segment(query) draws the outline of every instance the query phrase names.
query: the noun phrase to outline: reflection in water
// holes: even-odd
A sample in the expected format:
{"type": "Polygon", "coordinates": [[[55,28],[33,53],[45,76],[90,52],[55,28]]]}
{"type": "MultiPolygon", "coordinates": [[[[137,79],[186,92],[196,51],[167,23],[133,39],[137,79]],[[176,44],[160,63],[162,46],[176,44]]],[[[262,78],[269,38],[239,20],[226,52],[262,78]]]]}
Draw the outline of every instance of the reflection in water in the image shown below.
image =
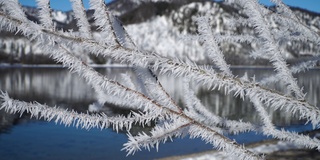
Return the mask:
{"type": "Polygon", "coordinates": [[[91,89],[80,79],[74,74],[70,74],[67,70],[60,68],[49,69],[47,68],[7,68],[1,69],[1,73],[0,79],[1,83],[0,86],[1,90],[8,92],[10,96],[21,100],[32,101],[36,101],[50,105],[60,104],[64,103],[81,101],[92,100],[93,97],[91,89]]]}
{"type": "MultiPolygon", "coordinates": [[[[10,96],[20,100],[31,101],[35,101],[47,104],[51,106],[57,105],[61,107],[70,107],[78,111],[85,112],[88,110],[88,106],[95,101],[95,94],[91,87],[86,84],[83,79],[79,78],[78,75],[70,73],[68,70],[61,68],[2,68],[0,77],[0,89],[9,93],[10,96]]],[[[245,121],[255,122],[259,122],[259,118],[252,105],[248,100],[243,100],[238,97],[233,97],[233,95],[226,95],[223,90],[219,91],[209,91],[208,89],[201,87],[196,87],[196,93],[204,105],[208,107],[209,110],[223,117],[227,117],[231,119],[241,119],[245,121]]],[[[307,94],[307,100],[314,105],[318,105],[318,96],[320,89],[320,75],[318,74],[320,70],[315,69],[307,72],[296,75],[299,85],[304,87],[304,90],[307,94]]],[[[183,87],[182,80],[178,78],[174,78],[160,77],[160,80],[163,85],[179,104],[183,104],[182,100],[183,87]]],[[[274,72],[272,69],[233,69],[233,73],[241,78],[245,73],[250,77],[254,77],[258,81],[265,77],[267,77],[274,72]]],[[[107,76],[108,78],[121,80],[120,74],[125,73],[136,79],[134,74],[130,68],[99,68],[97,70],[107,76]]],[[[298,118],[288,114],[282,114],[279,112],[274,112],[272,115],[274,122],[278,125],[288,125],[299,122],[298,118]]],[[[272,87],[278,90],[284,90],[285,88],[280,83],[275,83],[272,87]]],[[[272,113],[271,109],[269,112],[272,113]]]]}
{"type": "MultiPolygon", "coordinates": [[[[239,97],[234,97],[233,94],[225,94],[225,91],[222,89],[219,91],[216,90],[212,91],[207,88],[205,88],[201,87],[194,87],[197,88],[195,92],[203,104],[210,111],[217,114],[222,117],[226,117],[230,119],[237,120],[242,119],[240,120],[256,123],[260,123],[260,118],[256,112],[251,102],[247,99],[244,100],[239,97]]],[[[307,93],[306,97],[307,101],[314,105],[318,106],[319,102],[318,95],[320,94],[319,89],[320,91],[320,69],[314,69],[305,73],[301,73],[294,76],[297,78],[299,86],[303,86],[305,94],[307,93]]],[[[234,68],[231,72],[241,78],[245,73],[250,78],[254,77],[257,82],[274,74],[273,69],[265,68],[260,68],[256,69],[252,68],[234,68]]],[[[299,119],[298,115],[286,114],[279,111],[275,111],[268,108],[268,111],[272,118],[275,125],[282,126],[288,126],[288,125],[305,123],[305,121],[299,119]]],[[[183,94],[182,85],[182,81],[176,78],[161,78],[162,82],[164,86],[168,89],[177,102],[181,102],[180,98],[183,94]]],[[[286,88],[280,83],[269,84],[269,87],[275,89],[284,93],[286,88]]]]}
{"type": "MultiPolygon", "coordinates": [[[[62,107],[66,107],[81,112],[87,112],[89,105],[96,101],[95,94],[91,87],[75,74],[70,73],[66,69],[60,68],[0,68],[0,89],[9,93],[11,97],[21,100],[30,101],[35,101],[52,106],[56,105],[62,107]]],[[[98,149],[101,155],[85,153],[88,156],[76,157],[77,159],[87,159],[94,156],[113,157],[118,154],[120,159],[125,158],[125,153],[120,151],[122,145],[126,140],[125,134],[121,135],[119,140],[114,137],[107,137],[110,139],[102,140],[106,135],[110,136],[116,134],[109,131],[104,132],[94,130],[87,133],[94,133],[88,136],[86,131],[73,130],[58,126],[55,127],[65,134],[72,134],[59,141],[69,140],[66,142],[61,142],[57,145],[55,150],[45,151],[42,153],[51,154],[53,159],[55,154],[60,154],[63,150],[58,149],[68,147],[64,145],[70,145],[67,153],[56,158],[61,158],[70,159],[75,157],[67,157],[71,155],[69,151],[79,152],[79,150],[94,152],[98,149]],[[111,146],[117,145],[117,148],[112,147],[106,150],[117,150],[113,153],[108,153],[104,152],[105,146],[101,146],[101,141],[112,144],[111,146]],[[97,145],[96,148],[80,148],[92,144],[97,145]],[[82,142],[74,143],[80,139],[88,139],[82,142]],[[77,136],[82,138],[71,140],[77,136]],[[118,142],[110,142],[115,139],[118,142]],[[93,138],[92,140],[86,138],[88,137],[93,138]]],[[[244,121],[259,123],[259,118],[256,113],[250,102],[231,95],[225,95],[223,90],[219,91],[210,91],[206,88],[194,86],[197,95],[205,106],[211,111],[223,117],[227,117],[231,119],[241,119],[244,121]]],[[[155,151],[150,152],[146,151],[140,152],[136,156],[127,158],[138,159],[139,155],[143,159],[147,159],[164,156],[192,153],[205,150],[212,149],[211,145],[203,145],[202,141],[183,140],[181,143],[174,143],[166,144],[165,148],[160,148],[161,155],[155,153],[155,151]],[[199,145],[188,145],[190,143],[199,145]],[[171,152],[176,149],[175,153],[171,152]],[[147,155],[151,157],[146,158],[147,155]]],[[[315,69],[307,72],[296,75],[299,85],[304,87],[309,102],[315,105],[319,104],[318,95],[320,92],[320,70],[315,69]]],[[[0,156],[10,156],[9,150],[15,155],[21,153],[12,148],[21,147],[20,143],[23,141],[22,145],[30,145],[32,140],[25,139],[15,143],[17,137],[22,134],[26,134],[25,130],[18,127],[22,131],[12,131],[11,139],[0,137],[0,145],[12,144],[6,147],[8,151],[0,149],[0,156]]],[[[182,80],[178,78],[170,78],[160,77],[159,79],[170,95],[174,97],[175,101],[182,105],[183,87],[182,80]]],[[[0,111],[0,132],[3,133],[8,131],[12,125],[30,121],[28,116],[11,115],[0,111]]],[[[50,142],[54,144],[59,143],[50,138],[62,138],[50,129],[55,125],[51,123],[42,124],[37,122],[28,125],[35,130],[30,132],[31,136],[39,135],[40,131],[50,142]]],[[[249,77],[254,77],[258,81],[265,77],[267,77],[274,71],[271,69],[233,69],[233,73],[241,77],[246,72],[249,77]]],[[[135,80],[137,79],[131,69],[127,68],[111,68],[103,69],[101,68],[97,70],[112,79],[122,80],[120,74],[130,74],[135,80]]],[[[279,112],[273,112],[272,117],[276,125],[290,125],[299,123],[299,119],[289,114],[282,114],[279,112]]],[[[246,133],[240,138],[234,138],[241,143],[249,142],[247,137],[255,133],[246,133]]],[[[124,113],[109,106],[106,110],[116,113],[124,113]]],[[[278,90],[283,90],[283,88],[278,82],[272,87],[278,90]]],[[[256,139],[249,138],[253,141],[258,141],[266,137],[259,137],[256,139]]],[[[136,131],[141,131],[142,127],[134,127],[136,131]]],[[[34,151],[41,151],[42,147],[37,149],[35,145],[34,151]]],[[[46,155],[39,154],[39,159],[44,158],[46,155]]],[[[48,144],[41,144],[37,146],[44,146],[48,144]]],[[[30,153],[32,158],[36,157],[30,153]]]]}

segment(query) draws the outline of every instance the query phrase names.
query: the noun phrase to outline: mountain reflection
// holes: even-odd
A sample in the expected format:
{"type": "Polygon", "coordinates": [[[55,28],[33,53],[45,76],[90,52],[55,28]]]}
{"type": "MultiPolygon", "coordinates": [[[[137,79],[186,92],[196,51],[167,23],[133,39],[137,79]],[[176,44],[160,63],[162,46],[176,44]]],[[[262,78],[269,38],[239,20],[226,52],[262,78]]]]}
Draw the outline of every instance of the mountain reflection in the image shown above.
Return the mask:
{"type": "MultiPolygon", "coordinates": [[[[87,112],[89,105],[96,101],[95,94],[92,88],[85,83],[83,79],[63,68],[0,68],[0,89],[9,93],[10,96],[17,99],[27,101],[35,101],[52,106],[66,107],[81,112],[87,112]]],[[[226,95],[223,90],[219,91],[210,91],[206,88],[200,87],[195,87],[197,95],[205,106],[211,111],[223,117],[234,119],[241,119],[244,121],[259,123],[259,118],[252,105],[247,99],[243,100],[238,97],[233,97],[233,95],[226,95]]],[[[299,85],[304,87],[304,92],[308,94],[306,97],[309,102],[317,106],[318,104],[318,95],[320,92],[319,82],[320,84],[320,70],[316,69],[295,75],[298,80],[299,85]]],[[[163,85],[179,104],[183,105],[183,88],[182,79],[176,78],[172,78],[160,77],[160,80],[163,85]]],[[[255,75],[255,79],[258,81],[274,72],[272,69],[250,69],[233,69],[233,73],[241,77],[246,73],[249,78],[255,75]]],[[[300,123],[298,117],[290,114],[286,114],[276,111],[269,110],[276,125],[287,125],[300,123]]],[[[111,79],[120,79],[122,73],[129,74],[133,77],[136,77],[130,68],[101,68],[97,70],[111,79]]],[[[0,110],[0,129],[6,128],[14,123],[16,116],[7,114],[0,110]]],[[[275,83],[273,87],[278,90],[283,90],[284,88],[281,84],[275,83]]],[[[113,113],[122,113],[117,111],[112,107],[113,113]]]]}

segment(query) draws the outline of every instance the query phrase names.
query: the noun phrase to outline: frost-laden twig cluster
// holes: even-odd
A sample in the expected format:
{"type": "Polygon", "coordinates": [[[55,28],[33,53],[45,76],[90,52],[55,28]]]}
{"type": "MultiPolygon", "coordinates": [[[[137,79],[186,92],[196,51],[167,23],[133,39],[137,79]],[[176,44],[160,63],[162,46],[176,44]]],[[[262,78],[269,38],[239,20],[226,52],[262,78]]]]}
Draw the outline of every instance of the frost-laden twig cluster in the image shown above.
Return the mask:
{"type": "MultiPolygon", "coordinates": [[[[11,113],[30,113],[33,117],[56,121],[68,126],[73,125],[77,127],[88,128],[96,127],[101,129],[111,126],[116,130],[125,128],[129,130],[133,124],[145,125],[153,121],[157,123],[150,133],[141,133],[135,136],[128,134],[130,140],[124,145],[124,149],[130,155],[143,148],[157,148],[160,142],[187,135],[191,137],[199,137],[230,156],[239,159],[259,159],[263,158],[224,136],[224,132],[236,134],[249,131],[256,131],[285,141],[289,141],[310,148],[319,148],[320,144],[318,139],[313,139],[307,136],[301,135],[278,129],[274,126],[266,110],[268,108],[281,111],[285,114],[299,113],[301,119],[311,122],[314,127],[318,127],[320,122],[320,110],[315,106],[309,103],[304,99],[305,95],[292,74],[313,67],[318,58],[313,61],[289,68],[284,58],[279,44],[284,38],[311,42],[319,45],[319,35],[299,21],[291,11],[279,0],[271,0],[280,8],[278,13],[273,12],[260,5],[254,0],[230,0],[225,3],[234,3],[242,8],[241,12],[247,15],[238,25],[250,27],[256,32],[256,37],[244,35],[214,35],[210,23],[210,15],[199,16],[196,20],[198,27],[198,39],[205,49],[208,56],[219,69],[217,71],[208,66],[198,66],[194,63],[186,62],[176,59],[164,57],[157,53],[141,51],[134,43],[117,18],[110,13],[103,0],[90,0],[90,5],[94,12],[95,25],[99,28],[93,32],[81,0],[71,0],[79,32],[55,30],[52,18],[48,0],[37,0],[38,4],[41,24],[37,24],[27,19],[17,0],[0,0],[2,8],[0,12],[0,26],[1,30],[12,32],[19,32],[29,39],[38,43],[42,50],[49,54],[55,60],[81,76],[96,91],[99,103],[111,102],[121,106],[126,106],[133,109],[129,115],[112,117],[104,114],[91,115],[78,113],[35,103],[28,103],[11,99],[8,94],[2,92],[1,99],[1,109],[11,113]],[[212,90],[219,90],[223,88],[229,94],[243,98],[248,98],[254,104],[257,114],[261,117],[262,125],[239,121],[225,119],[207,110],[188,85],[192,82],[205,86],[212,90]],[[256,42],[260,47],[252,52],[254,58],[268,57],[277,74],[260,83],[245,77],[239,78],[232,73],[228,64],[224,59],[224,54],[218,45],[224,41],[243,41],[256,42]],[[87,53],[111,57],[115,61],[132,66],[140,81],[139,85],[135,85],[128,76],[124,75],[125,82],[118,82],[107,78],[82,61],[73,51],[80,48],[87,53]],[[185,107],[181,108],[165,90],[157,78],[160,74],[166,76],[185,77],[185,107]],[[263,86],[271,81],[280,81],[287,86],[287,94],[263,86]],[[271,28],[268,19],[272,19],[283,26],[277,29],[271,28]]],[[[235,22],[240,20],[235,18],[235,22]]]]}

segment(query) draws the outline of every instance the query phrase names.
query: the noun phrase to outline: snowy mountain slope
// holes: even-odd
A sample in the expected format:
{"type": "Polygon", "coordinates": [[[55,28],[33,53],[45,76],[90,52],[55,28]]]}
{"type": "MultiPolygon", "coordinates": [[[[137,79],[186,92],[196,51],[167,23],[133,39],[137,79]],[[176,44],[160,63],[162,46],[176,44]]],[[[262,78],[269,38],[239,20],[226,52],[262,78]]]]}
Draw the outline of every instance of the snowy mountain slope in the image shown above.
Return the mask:
{"type": "MultiPolygon", "coordinates": [[[[254,29],[241,26],[229,27],[227,24],[233,23],[234,17],[245,18],[241,13],[237,6],[229,6],[222,3],[218,3],[210,1],[193,1],[193,2],[181,4],[175,4],[162,10],[157,7],[153,7],[153,14],[148,14],[151,18],[148,19],[141,22],[137,20],[138,23],[133,23],[124,19],[123,23],[130,23],[127,26],[128,31],[139,46],[144,50],[155,51],[163,55],[175,57],[182,59],[187,58],[198,62],[199,63],[208,63],[205,52],[201,46],[197,41],[185,42],[180,39],[190,34],[192,35],[197,33],[197,26],[194,18],[200,15],[203,15],[209,12],[212,17],[211,21],[213,28],[213,32],[218,35],[229,35],[240,33],[244,35],[254,35],[253,30],[254,29]]],[[[265,60],[252,61],[248,54],[254,49],[256,49],[256,44],[252,43],[239,43],[229,42],[227,43],[222,43],[221,45],[227,61],[231,64],[238,65],[244,64],[248,65],[255,64],[264,64],[269,63],[265,60]]],[[[319,51],[320,47],[313,44],[292,41],[289,43],[284,45],[284,57],[293,61],[298,58],[313,55],[319,51]]],[[[301,20],[315,30],[313,31],[320,33],[320,15],[318,14],[296,8],[293,8],[294,11],[301,20]]],[[[140,7],[148,8],[152,4],[142,4],[140,7]]],[[[160,6],[165,6],[166,2],[162,2],[160,6]]],[[[136,15],[134,11],[128,15],[136,15]]],[[[160,5],[160,3],[151,3],[154,5],[160,5]]],[[[130,19],[134,19],[137,17],[135,16],[130,19]]],[[[276,8],[269,8],[274,10],[276,8]]],[[[276,25],[275,27],[280,27],[276,25]]]]}
{"type": "MultiPolygon", "coordinates": [[[[206,56],[204,49],[197,40],[185,41],[184,37],[195,34],[197,31],[196,23],[193,19],[199,15],[204,15],[208,10],[213,16],[212,23],[215,33],[228,33],[229,30],[224,27],[222,23],[227,23],[235,13],[233,8],[227,11],[223,8],[221,3],[216,3],[209,1],[203,1],[201,2],[194,2],[175,6],[168,9],[157,15],[155,15],[147,21],[140,23],[136,23],[127,25],[127,29],[136,43],[144,50],[154,51],[165,56],[177,57],[184,60],[189,59],[197,62],[201,64],[206,64],[211,63],[206,56]]],[[[248,48],[247,44],[226,44],[223,48],[225,53],[229,53],[226,56],[227,61],[233,64],[253,64],[246,59],[250,58],[244,54],[249,52],[246,48],[248,48]]]]}
{"type": "MultiPolygon", "coordinates": [[[[170,2],[162,1],[146,1],[138,3],[134,1],[122,0],[112,1],[108,6],[112,13],[118,17],[122,21],[128,32],[137,45],[143,50],[154,51],[165,56],[176,57],[184,60],[188,59],[193,60],[201,64],[208,63],[205,52],[200,43],[196,40],[186,41],[185,38],[197,33],[197,26],[195,22],[194,17],[205,14],[208,10],[212,18],[212,25],[215,34],[226,34],[239,33],[253,35],[253,29],[240,26],[231,28],[226,25],[232,23],[234,17],[244,17],[236,6],[228,6],[221,2],[216,2],[204,0],[189,0],[181,1],[179,0],[170,2]]],[[[36,45],[17,35],[1,32],[0,35],[0,62],[8,61],[4,57],[9,57],[4,55],[14,55],[15,59],[19,62],[21,54],[28,55],[41,54],[36,45]]],[[[252,43],[233,43],[222,43],[221,45],[226,59],[228,63],[236,65],[241,64],[267,64],[265,60],[252,61],[249,56],[249,52],[257,46],[252,43]]],[[[285,45],[284,50],[286,51],[284,56],[288,59],[295,59],[306,56],[312,55],[320,50],[319,46],[313,44],[303,43],[299,43],[293,41],[285,45]],[[297,52],[304,48],[303,52],[297,52]]],[[[53,11],[53,21],[58,29],[77,31],[76,20],[75,22],[73,12],[69,12],[53,11]]],[[[319,14],[296,8],[292,8],[298,17],[317,32],[320,33],[320,16],[319,14]]],[[[28,7],[24,7],[27,17],[35,22],[39,23],[37,14],[39,9],[28,7]]],[[[87,15],[91,23],[93,23],[93,10],[88,10],[87,15]]],[[[272,11],[276,8],[270,8],[272,11]]]]}

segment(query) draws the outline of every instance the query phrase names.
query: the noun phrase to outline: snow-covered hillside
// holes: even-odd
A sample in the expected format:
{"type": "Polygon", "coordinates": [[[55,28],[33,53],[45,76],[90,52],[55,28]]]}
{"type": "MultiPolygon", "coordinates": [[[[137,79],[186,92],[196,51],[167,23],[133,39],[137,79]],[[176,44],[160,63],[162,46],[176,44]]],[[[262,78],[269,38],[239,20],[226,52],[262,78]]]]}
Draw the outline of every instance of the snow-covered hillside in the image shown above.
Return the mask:
{"type": "MultiPolygon", "coordinates": [[[[209,63],[204,50],[198,40],[194,36],[197,32],[197,26],[194,18],[209,12],[212,18],[213,33],[217,35],[231,35],[239,33],[250,35],[254,35],[252,28],[244,27],[240,25],[235,25],[231,28],[229,24],[234,23],[234,17],[239,18],[245,17],[238,8],[237,6],[229,6],[221,2],[217,2],[202,0],[174,1],[147,1],[136,3],[133,1],[117,0],[107,5],[112,13],[120,19],[136,44],[143,50],[149,51],[153,51],[165,56],[177,57],[183,60],[189,59],[197,62],[200,64],[209,63]]],[[[20,36],[2,32],[0,38],[0,62],[18,62],[28,63],[26,57],[40,55],[43,57],[49,55],[46,53],[42,53],[37,45],[20,36]]],[[[253,61],[248,54],[258,47],[253,43],[238,42],[226,43],[221,44],[227,62],[236,65],[265,64],[268,62],[264,60],[253,61]]],[[[284,57],[294,61],[298,58],[314,55],[320,48],[319,46],[312,44],[291,41],[283,45],[284,53],[284,57]]],[[[75,22],[73,12],[69,12],[53,11],[52,14],[54,23],[57,29],[77,31],[76,20],[75,22]]],[[[320,15],[315,13],[296,8],[292,9],[305,24],[310,26],[315,32],[320,33],[320,15]]],[[[24,7],[27,17],[37,23],[39,23],[38,14],[38,9],[29,7],[24,7]]],[[[87,15],[91,24],[94,21],[92,17],[94,11],[88,10],[87,15]]],[[[90,60],[90,56],[86,55],[84,57],[85,61],[90,62],[97,63],[97,60],[90,60]]],[[[98,63],[111,62],[107,60],[98,63]]],[[[275,22],[273,27],[278,27],[275,22]]],[[[276,8],[270,8],[272,11],[276,8]]]]}

